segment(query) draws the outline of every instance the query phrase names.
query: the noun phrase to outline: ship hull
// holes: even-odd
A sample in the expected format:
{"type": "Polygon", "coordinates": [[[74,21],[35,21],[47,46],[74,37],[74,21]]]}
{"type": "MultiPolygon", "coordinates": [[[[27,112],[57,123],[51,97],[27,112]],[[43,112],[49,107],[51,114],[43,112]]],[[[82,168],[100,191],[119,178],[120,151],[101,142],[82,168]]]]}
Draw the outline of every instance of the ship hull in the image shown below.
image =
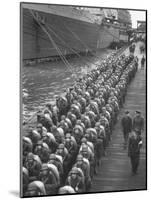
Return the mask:
{"type": "Polygon", "coordinates": [[[41,58],[54,57],[60,54],[56,48],[57,47],[60,51],[62,55],[78,54],[96,51],[99,49],[108,47],[113,41],[120,42],[120,34],[119,29],[112,26],[106,25],[99,25],[95,23],[91,23],[78,20],[57,15],[47,13],[38,11],[38,15],[43,18],[44,18],[47,25],[49,29],[49,33],[50,37],[46,33],[39,25],[33,16],[29,9],[24,8],[22,9],[23,19],[22,23],[23,33],[23,43],[22,48],[23,56],[23,60],[37,59],[41,58]],[[51,36],[54,43],[54,45],[50,39],[51,36]]]}

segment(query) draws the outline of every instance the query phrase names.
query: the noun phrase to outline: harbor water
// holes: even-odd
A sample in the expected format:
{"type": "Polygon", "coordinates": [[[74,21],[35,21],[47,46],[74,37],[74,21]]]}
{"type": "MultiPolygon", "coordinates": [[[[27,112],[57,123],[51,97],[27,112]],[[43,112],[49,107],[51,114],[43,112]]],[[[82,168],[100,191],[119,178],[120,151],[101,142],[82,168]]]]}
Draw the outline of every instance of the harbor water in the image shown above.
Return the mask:
{"type": "Polygon", "coordinates": [[[92,63],[97,63],[101,60],[107,57],[114,50],[104,49],[97,53],[97,57],[91,56],[92,57],[73,58],[69,60],[69,63],[74,67],[70,68],[64,65],[62,61],[53,62],[49,62],[32,66],[23,66],[22,69],[22,84],[23,116],[23,120],[26,121],[30,119],[34,113],[38,112],[37,111],[42,109],[46,103],[51,102],[53,103],[55,100],[55,96],[58,95],[63,95],[67,88],[68,88],[73,85],[76,78],[77,77],[81,76],[86,73],[93,68],[97,66],[96,65],[92,63]],[[88,61],[89,59],[89,65],[87,65],[88,61]],[[86,60],[86,62],[82,61],[86,60]],[[100,59],[98,59],[99,56],[100,59]]]}

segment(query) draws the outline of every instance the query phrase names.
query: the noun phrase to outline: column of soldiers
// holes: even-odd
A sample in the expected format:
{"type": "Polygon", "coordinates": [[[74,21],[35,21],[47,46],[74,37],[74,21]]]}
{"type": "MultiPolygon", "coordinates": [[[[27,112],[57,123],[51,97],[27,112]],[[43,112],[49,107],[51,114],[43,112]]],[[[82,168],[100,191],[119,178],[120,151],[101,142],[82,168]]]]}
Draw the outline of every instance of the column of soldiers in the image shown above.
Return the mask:
{"type": "Polygon", "coordinates": [[[22,171],[23,185],[23,196],[34,196],[49,195],[73,193],[84,193],[90,191],[93,177],[97,172],[98,168],[101,164],[101,158],[106,155],[106,148],[110,141],[112,133],[113,127],[117,121],[117,117],[120,109],[124,103],[128,85],[134,77],[137,70],[138,63],[136,58],[132,55],[127,56],[123,55],[117,58],[113,53],[109,58],[100,64],[100,66],[90,72],[83,77],[78,79],[72,88],[67,89],[65,96],[60,96],[56,98],[56,105],[47,104],[44,110],[37,114],[37,118],[36,127],[29,127],[27,134],[23,138],[23,167],[22,171]]]}

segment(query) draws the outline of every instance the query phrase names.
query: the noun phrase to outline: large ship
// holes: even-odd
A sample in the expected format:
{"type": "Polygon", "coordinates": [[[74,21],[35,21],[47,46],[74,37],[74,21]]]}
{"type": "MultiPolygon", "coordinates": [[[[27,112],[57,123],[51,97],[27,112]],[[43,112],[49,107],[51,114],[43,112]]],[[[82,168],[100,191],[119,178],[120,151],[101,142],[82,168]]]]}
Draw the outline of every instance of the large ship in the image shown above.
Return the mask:
{"type": "Polygon", "coordinates": [[[111,43],[115,42],[117,43],[121,41],[128,42],[128,35],[127,30],[131,28],[131,18],[130,13],[126,10],[111,9],[82,7],[74,6],[54,5],[36,4],[22,3],[21,10],[21,17],[22,30],[21,41],[23,42],[22,49],[22,57],[24,61],[29,60],[51,58],[62,57],[62,60],[66,55],[81,54],[86,54],[89,52],[93,53],[100,49],[108,47],[111,43]]]}

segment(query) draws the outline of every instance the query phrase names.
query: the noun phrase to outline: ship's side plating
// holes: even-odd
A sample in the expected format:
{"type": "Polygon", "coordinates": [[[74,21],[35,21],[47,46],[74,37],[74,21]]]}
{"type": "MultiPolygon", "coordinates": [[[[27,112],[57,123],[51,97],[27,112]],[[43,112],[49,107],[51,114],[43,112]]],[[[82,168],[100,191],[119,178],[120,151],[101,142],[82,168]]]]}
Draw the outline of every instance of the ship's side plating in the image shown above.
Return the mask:
{"type": "MultiPolygon", "coordinates": [[[[110,24],[101,24],[93,23],[72,18],[61,16],[57,14],[47,13],[39,10],[35,12],[41,20],[42,19],[49,29],[49,33],[55,43],[63,55],[74,54],[74,52],[80,53],[85,52],[92,51],[96,51],[97,49],[109,47],[110,43],[115,41],[118,42],[121,38],[122,40],[119,29],[115,26],[111,26],[110,24]]],[[[59,55],[57,50],[48,37],[48,36],[42,29],[32,15],[30,9],[24,8],[22,9],[23,19],[23,58],[24,60],[41,58],[57,56],[59,55]]]]}

